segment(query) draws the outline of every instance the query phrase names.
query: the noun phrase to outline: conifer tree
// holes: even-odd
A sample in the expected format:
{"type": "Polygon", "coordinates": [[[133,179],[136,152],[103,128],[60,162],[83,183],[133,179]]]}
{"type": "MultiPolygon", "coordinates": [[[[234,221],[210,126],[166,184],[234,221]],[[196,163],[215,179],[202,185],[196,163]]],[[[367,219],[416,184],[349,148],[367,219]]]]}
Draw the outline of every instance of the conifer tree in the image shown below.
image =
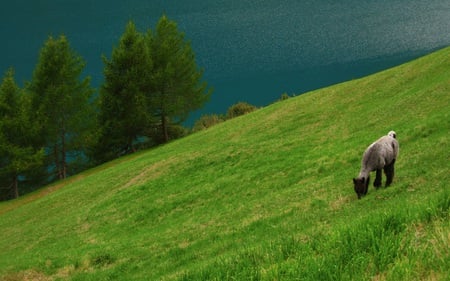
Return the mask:
{"type": "Polygon", "coordinates": [[[153,112],[158,118],[160,122],[163,142],[169,141],[169,132],[168,128],[171,123],[180,123],[186,120],[190,112],[201,108],[210,97],[211,91],[202,80],[203,71],[197,66],[194,53],[189,42],[185,38],[184,33],[178,30],[177,24],[163,15],[158,22],[154,34],[149,30],[147,37],[153,60],[153,68],[151,80],[150,106],[153,112]]]}
{"type": "Polygon", "coordinates": [[[135,151],[135,142],[146,137],[157,143],[166,142],[172,137],[180,136],[180,123],[186,120],[190,112],[199,108],[209,99],[211,91],[207,89],[206,83],[201,81],[203,72],[196,64],[194,54],[189,42],[185,40],[183,33],[178,30],[176,23],[162,15],[157,25],[155,33],[150,30],[145,35],[137,31],[135,24],[129,21],[117,47],[113,48],[111,59],[104,58],[104,71],[105,81],[100,90],[99,117],[100,136],[95,151],[95,156],[99,162],[107,161],[116,157],[123,153],[135,151]]]}
{"type": "Polygon", "coordinates": [[[134,23],[130,21],[127,25],[124,34],[121,36],[118,47],[113,48],[111,59],[104,58],[104,62],[105,66],[104,71],[105,81],[100,90],[100,112],[99,116],[100,136],[96,151],[98,161],[106,161],[116,157],[127,150],[131,151],[135,150],[134,143],[137,139],[145,134],[151,124],[151,117],[148,107],[148,100],[146,94],[148,90],[149,79],[152,69],[152,61],[149,55],[148,48],[145,43],[143,34],[137,31],[134,23]]]}
{"type": "Polygon", "coordinates": [[[33,148],[31,140],[36,136],[36,131],[29,116],[28,106],[29,104],[14,79],[14,72],[11,68],[5,75],[0,86],[0,187],[6,191],[7,196],[2,196],[8,198],[9,193],[14,198],[19,197],[19,176],[23,173],[38,166],[42,165],[43,154],[43,150],[37,150],[33,148]]]}
{"type": "Polygon", "coordinates": [[[94,117],[94,109],[91,102],[94,91],[90,86],[90,77],[80,78],[86,62],[71,48],[66,36],[62,35],[56,39],[50,36],[40,51],[39,59],[28,87],[32,94],[32,107],[35,112],[35,118],[41,124],[40,131],[41,138],[40,142],[46,149],[48,166],[54,168],[56,177],[62,179],[68,175],[69,171],[68,158],[82,152],[84,139],[88,139],[87,134],[91,133],[94,117]]]}

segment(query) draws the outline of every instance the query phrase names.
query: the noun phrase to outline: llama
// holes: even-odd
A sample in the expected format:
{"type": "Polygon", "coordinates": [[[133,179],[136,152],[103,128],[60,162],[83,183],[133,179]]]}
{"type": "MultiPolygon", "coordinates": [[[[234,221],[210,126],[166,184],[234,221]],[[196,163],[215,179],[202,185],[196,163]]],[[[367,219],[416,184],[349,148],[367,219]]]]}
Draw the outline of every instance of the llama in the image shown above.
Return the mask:
{"type": "Polygon", "coordinates": [[[353,179],[355,193],[357,193],[358,199],[367,194],[370,178],[370,172],[376,171],[376,177],[374,183],[374,188],[379,188],[382,184],[382,168],[386,176],[386,187],[388,187],[392,182],[394,175],[394,165],[398,155],[399,149],[399,145],[396,139],[397,135],[394,131],[390,131],[387,136],[382,137],[368,147],[365,151],[363,155],[360,172],[358,177],[353,179]]]}

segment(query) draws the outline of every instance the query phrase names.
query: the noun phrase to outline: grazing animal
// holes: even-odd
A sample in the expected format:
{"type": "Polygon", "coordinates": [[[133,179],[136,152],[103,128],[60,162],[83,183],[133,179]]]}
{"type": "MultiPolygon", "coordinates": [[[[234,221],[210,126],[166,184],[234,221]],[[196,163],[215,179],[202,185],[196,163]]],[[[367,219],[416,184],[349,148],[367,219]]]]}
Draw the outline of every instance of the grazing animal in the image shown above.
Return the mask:
{"type": "Polygon", "coordinates": [[[397,134],[393,131],[390,131],[387,136],[382,137],[368,147],[365,151],[363,155],[360,172],[358,177],[353,179],[354,188],[359,200],[363,196],[367,194],[370,178],[370,172],[376,171],[376,177],[374,183],[374,188],[379,188],[382,184],[382,168],[386,176],[386,188],[392,183],[394,175],[394,165],[399,152],[399,145],[396,139],[397,134]]]}

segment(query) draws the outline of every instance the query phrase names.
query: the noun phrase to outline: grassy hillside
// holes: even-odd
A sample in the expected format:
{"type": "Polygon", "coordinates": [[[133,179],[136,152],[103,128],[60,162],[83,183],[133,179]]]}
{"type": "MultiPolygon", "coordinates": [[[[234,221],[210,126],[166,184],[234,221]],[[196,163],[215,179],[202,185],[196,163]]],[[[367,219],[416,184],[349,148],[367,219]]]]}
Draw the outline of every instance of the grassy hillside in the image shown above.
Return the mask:
{"type": "Polygon", "coordinates": [[[122,158],[14,201],[0,203],[0,280],[370,280],[449,280],[450,272],[450,153],[450,47],[423,58],[374,75],[312,92],[280,102],[161,147],[122,158]],[[366,197],[358,201],[351,182],[359,172],[362,153],[368,145],[390,130],[396,130],[400,146],[400,155],[396,165],[396,175],[392,187],[376,190],[371,186],[366,197]]]}

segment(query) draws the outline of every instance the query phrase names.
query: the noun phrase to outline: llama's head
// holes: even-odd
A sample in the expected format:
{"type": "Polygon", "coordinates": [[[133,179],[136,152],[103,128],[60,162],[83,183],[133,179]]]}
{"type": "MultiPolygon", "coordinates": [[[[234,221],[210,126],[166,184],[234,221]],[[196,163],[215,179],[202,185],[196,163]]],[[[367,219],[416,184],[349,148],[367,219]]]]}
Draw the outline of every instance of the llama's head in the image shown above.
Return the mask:
{"type": "Polygon", "coordinates": [[[369,182],[369,178],[365,179],[367,178],[363,177],[353,178],[354,188],[354,189],[358,197],[358,199],[361,199],[361,197],[367,194],[369,182]]]}
{"type": "Polygon", "coordinates": [[[390,131],[388,134],[388,136],[392,137],[392,138],[396,139],[396,132],[394,131],[390,131]]]}

